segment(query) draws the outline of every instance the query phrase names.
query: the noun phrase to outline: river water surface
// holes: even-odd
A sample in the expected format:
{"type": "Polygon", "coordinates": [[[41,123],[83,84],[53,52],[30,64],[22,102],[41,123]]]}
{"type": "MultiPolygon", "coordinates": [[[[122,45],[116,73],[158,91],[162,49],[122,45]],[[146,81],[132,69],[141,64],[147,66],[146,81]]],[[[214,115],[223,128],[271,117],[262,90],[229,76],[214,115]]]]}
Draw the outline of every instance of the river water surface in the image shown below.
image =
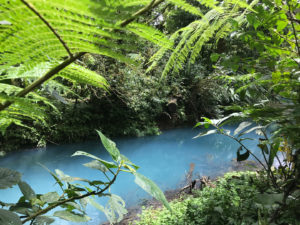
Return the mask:
{"type": "MultiPolygon", "coordinates": [[[[195,175],[215,176],[221,174],[229,169],[232,159],[236,157],[236,150],[239,145],[235,142],[227,137],[221,135],[215,134],[195,139],[192,138],[200,132],[196,129],[186,128],[164,131],[162,135],[136,138],[125,138],[113,139],[116,143],[121,153],[128,157],[132,162],[141,167],[138,171],[149,178],[156,182],[162,190],[180,188],[183,183],[190,164],[194,162],[195,166],[194,171],[195,175]]],[[[86,178],[93,180],[103,176],[98,171],[87,168],[81,165],[92,160],[83,156],[77,157],[70,157],[75,151],[80,150],[85,151],[98,156],[103,159],[111,161],[107,153],[102,146],[100,140],[95,141],[65,145],[57,146],[50,146],[40,149],[33,149],[16,153],[10,154],[3,158],[0,158],[0,167],[5,167],[17,170],[22,173],[23,180],[30,184],[36,193],[43,194],[52,191],[60,191],[51,175],[37,163],[43,164],[51,170],[59,169],[71,176],[86,178]]],[[[122,197],[128,207],[132,206],[137,204],[149,196],[134,183],[134,177],[129,174],[121,174],[111,188],[111,192],[122,197]]],[[[16,202],[21,196],[21,192],[16,188],[11,189],[0,190],[0,201],[7,202],[16,202]]],[[[106,220],[102,212],[98,211],[92,207],[88,207],[87,214],[93,219],[88,222],[80,224],[97,225],[106,220]]],[[[78,224],[61,220],[57,220],[54,225],[69,225],[78,224]]],[[[247,141],[246,146],[255,151],[257,151],[255,142],[247,141]]],[[[105,200],[103,199],[98,201],[105,205],[105,200]]]]}

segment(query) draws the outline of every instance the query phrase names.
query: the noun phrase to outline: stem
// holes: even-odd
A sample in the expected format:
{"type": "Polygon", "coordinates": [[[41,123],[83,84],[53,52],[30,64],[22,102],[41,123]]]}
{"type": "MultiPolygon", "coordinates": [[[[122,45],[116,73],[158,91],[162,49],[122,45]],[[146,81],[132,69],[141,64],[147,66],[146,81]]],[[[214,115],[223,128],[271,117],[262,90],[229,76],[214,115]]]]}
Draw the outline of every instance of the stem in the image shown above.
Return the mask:
{"type": "Polygon", "coordinates": [[[118,169],[113,178],[105,188],[97,192],[96,191],[90,192],[80,196],[75,196],[61,201],[49,206],[46,208],[28,217],[21,222],[24,224],[33,219],[34,219],[40,215],[42,215],[59,206],[71,201],[78,200],[83,198],[88,197],[92,195],[97,195],[101,194],[105,191],[113,184],[117,177],[120,171],[120,167],[121,168],[119,165],[118,169]]]}
{"type": "MultiPolygon", "coordinates": [[[[268,160],[267,161],[266,156],[263,150],[262,149],[262,153],[268,169],[267,172],[268,172],[268,176],[272,175],[271,176],[271,179],[273,183],[274,186],[277,187],[278,187],[273,171],[271,169],[271,165],[269,165],[268,160]]],[[[261,130],[266,140],[269,140],[267,135],[265,131],[262,128],[261,130]]],[[[271,150],[271,144],[270,146],[270,152],[271,150]]],[[[271,152],[270,153],[271,155],[271,152]]]]}
{"type": "Polygon", "coordinates": [[[58,39],[61,43],[68,53],[71,59],[72,57],[73,59],[73,56],[71,52],[70,51],[70,50],[64,41],[58,34],[55,30],[45,18],[37,11],[33,5],[29,3],[24,0],[21,0],[21,2],[22,2],[35,14],[42,20],[45,24],[53,33],[58,39]]]}
{"type": "Polygon", "coordinates": [[[154,0],[152,0],[148,5],[143,8],[132,15],[131,18],[128,19],[124,21],[119,25],[122,27],[124,27],[130,23],[135,20],[135,18],[144,13],[157,6],[165,0],[158,0],[157,2],[154,0]]]}
{"type": "MultiPolygon", "coordinates": [[[[296,45],[298,52],[299,57],[300,55],[300,49],[298,43],[297,33],[294,25],[293,20],[290,20],[292,26],[295,39],[296,45]]],[[[290,16],[292,17],[293,15],[291,9],[291,7],[289,3],[289,0],[286,1],[289,9],[290,16]]]]}

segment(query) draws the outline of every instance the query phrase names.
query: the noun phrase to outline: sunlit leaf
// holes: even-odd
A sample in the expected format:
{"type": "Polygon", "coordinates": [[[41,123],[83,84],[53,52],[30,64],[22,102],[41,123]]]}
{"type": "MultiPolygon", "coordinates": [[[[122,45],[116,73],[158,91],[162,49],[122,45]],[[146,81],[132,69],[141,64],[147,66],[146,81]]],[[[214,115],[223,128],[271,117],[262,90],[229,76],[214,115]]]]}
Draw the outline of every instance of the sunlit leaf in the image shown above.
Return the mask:
{"type": "Polygon", "coordinates": [[[139,169],[139,166],[138,166],[133,163],[125,156],[121,154],[121,159],[125,162],[123,163],[129,164],[135,168],[135,170],[139,169]]]}
{"type": "Polygon", "coordinates": [[[57,192],[50,192],[48,193],[47,193],[41,196],[41,200],[44,202],[51,203],[58,201],[60,197],[57,192]]]}
{"type": "Polygon", "coordinates": [[[108,170],[101,162],[97,160],[94,160],[88,163],[83,164],[84,166],[94,169],[99,170],[103,172],[109,171],[108,170]]]}
{"type": "Polygon", "coordinates": [[[116,144],[105,136],[101,131],[97,131],[101,139],[103,145],[108,152],[111,156],[114,161],[119,161],[120,159],[120,153],[116,146],[116,144]]]}
{"type": "Polygon", "coordinates": [[[89,180],[77,177],[72,177],[66,174],[62,171],[58,169],[55,170],[55,171],[58,176],[59,176],[62,181],[69,182],[80,181],[84,181],[88,182],[89,180]]]}
{"type": "Polygon", "coordinates": [[[143,175],[138,173],[135,173],[135,183],[137,184],[144,190],[152,196],[158,200],[163,203],[163,204],[168,210],[172,211],[171,207],[170,207],[168,202],[166,199],[164,194],[156,184],[152,181],[143,175]]]}
{"type": "Polygon", "coordinates": [[[117,168],[118,166],[112,162],[109,162],[101,159],[93,155],[83,151],[76,151],[72,156],[72,157],[75,156],[84,156],[92,158],[97,160],[104,164],[107,168],[117,168]]]}

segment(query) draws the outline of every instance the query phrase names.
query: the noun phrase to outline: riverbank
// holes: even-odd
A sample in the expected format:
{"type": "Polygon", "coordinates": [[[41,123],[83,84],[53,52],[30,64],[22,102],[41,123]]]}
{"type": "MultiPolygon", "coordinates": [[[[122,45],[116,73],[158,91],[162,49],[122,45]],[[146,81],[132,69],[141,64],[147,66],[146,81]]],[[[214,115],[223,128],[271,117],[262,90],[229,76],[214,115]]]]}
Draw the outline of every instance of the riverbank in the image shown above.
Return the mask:
{"type": "MultiPolygon", "coordinates": [[[[207,187],[208,188],[216,188],[215,184],[218,180],[223,178],[226,173],[234,172],[236,173],[240,172],[253,171],[257,171],[261,169],[261,166],[257,162],[252,160],[248,160],[240,162],[237,162],[236,159],[233,159],[230,166],[226,172],[224,171],[220,172],[217,176],[211,178],[209,177],[203,176],[197,179],[192,179],[194,170],[193,172],[194,165],[192,164],[190,165],[190,169],[188,173],[186,173],[186,181],[185,185],[181,188],[170,190],[165,191],[164,193],[169,203],[174,201],[178,202],[182,202],[186,199],[196,197],[195,193],[202,190],[207,187]]],[[[141,219],[141,216],[144,210],[158,210],[163,208],[162,203],[157,200],[153,198],[151,199],[146,199],[142,201],[139,205],[133,207],[127,208],[128,212],[125,216],[123,220],[114,225],[129,225],[134,224],[141,219]]],[[[99,224],[102,225],[109,225],[109,222],[99,224]]]]}

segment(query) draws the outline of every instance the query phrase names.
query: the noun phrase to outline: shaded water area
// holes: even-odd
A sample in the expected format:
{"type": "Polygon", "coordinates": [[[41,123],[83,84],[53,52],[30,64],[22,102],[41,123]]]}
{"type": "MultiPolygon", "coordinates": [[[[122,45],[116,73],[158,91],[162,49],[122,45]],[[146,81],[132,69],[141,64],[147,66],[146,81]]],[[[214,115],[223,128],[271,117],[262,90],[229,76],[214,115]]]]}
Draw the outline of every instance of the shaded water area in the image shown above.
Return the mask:
{"type": "MultiPolygon", "coordinates": [[[[239,145],[234,141],[227,137],[216,134],[206,136],[201,138],[191,139],[201,131],[198,129],[182,128],[163,132],[162,135],[136,138],[125,138],[113,139],[116,143],[121,153],[128,157],[132,162],[141,167],[138,171],[156,182],[162,190],[174,189],[182,187],[191,162],[195,164],[194,173],[195,175],[215,177],[229,170],[233,158],[236,158],[236,150],[239,145]]],[[[32,186],[36,193],[43,194],[52,191],[59,191],[58,186],[48,172],[41,167],[38,163],[43,164],[51,170],[59,169],[68,175],[95,180],[102,176],[99,171],[93,170],[85,167],[80,164],[92,161],[88,158],[82,157],[70,157],[76,150],[82,150],[98,156],[106,160],[110,160],[109,156],[102,146],[99,140],[95,141],[57,146],[51,146],[41,149],[33,149],[12,154],[0,159],[0,167],[5,167],[17,170],[23,174],[22,178],[32,186]]],[[[111,188],[111,192],[120,196],[125,200],[127,208],[138,204],[146,198],[151,198],[147,194],[134,183],[134,177],[130,174],[121,174],[111,188]]],[[[61,220],[57,220],[54,224],[67,225],[80,224],[97,225],[107,220],[102,212],[98,211],[92,207],[88,207],[87,211],[88,215],[92,220],[85,223],[74,223],[61,220]]],[[[21,192],[16,188],[5,190],[0,190],[0,201],[7,202],[15,202],[20,198],[21,192]]],[[[255,151],[258,151],[255,141],[245,141],[246,146],[255,151]]],[[[105,204],[106,199],[102,199],[98,202],[105,204]]],[[[234,127],[229,127],[232,131],[234,127]]],[[[254,134],[248,136],[257,136],[254,134]]]]}

